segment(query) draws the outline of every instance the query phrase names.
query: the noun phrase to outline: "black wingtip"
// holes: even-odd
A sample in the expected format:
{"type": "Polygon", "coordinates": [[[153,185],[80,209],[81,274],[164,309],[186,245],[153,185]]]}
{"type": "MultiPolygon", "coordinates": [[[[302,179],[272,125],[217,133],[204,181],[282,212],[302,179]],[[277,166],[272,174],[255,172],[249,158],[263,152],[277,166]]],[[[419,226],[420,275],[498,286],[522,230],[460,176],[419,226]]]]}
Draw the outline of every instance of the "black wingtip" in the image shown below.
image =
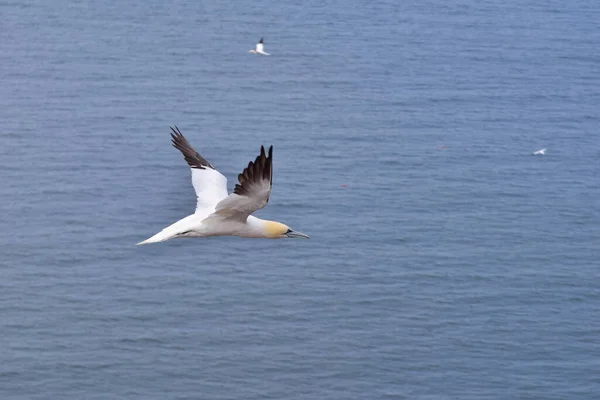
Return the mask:
{"type": "Polygon", "coordinates": [[[254,161],[250,161],[248,165],[238,177],[238,184],[235,184],[234,193],[240,195],[248,195],[251,185],[258,183],[261,181],[269,181],[270,186],[272,187],[272,156],[273,146],[269,146],[268,155],[264,145],[261,144],[260,153],[254,161]]]}
{"type": "Polygon", "coordinates": [[[263,38],[261,38],[258,43],[263,43],[263,38]]]}
{"type": "Polygon", "coordinates": [[[177,128],[178,127],[172,128],[174,127],[169,126],[172,132],[170,133],[172,140],[172,145],[175,147],[177,147],[177,142],[181,136],[183,136],[179,130],[175,128],[177,128]]]}
{"type": "Polygon", "coordinates": [[[174,140],[178,137],[183,135],[180,131],[178,127],[175,124],[174,127],[169,126],[169,127],[171,130],[172,131],[171,136],[174,140]]]}
{"type": "Polygon", "coordinates": [[[177,149],[183,154],[185,160],[191,168],[201,169],[205,169],[207,167],[214,169],[214,167],[205,159],[192,147],[176,125],[173,127],[170,126],[171,131],[172,145],[177,149]]]}
{"type": "Polygon", "coordinates": [[[263,157],[268,160],[272,159],[273,148],[272,144],[269,148],[267,153],[264,146],[262,144],[261,146],[260,155],[261,159],[263,157]]]}

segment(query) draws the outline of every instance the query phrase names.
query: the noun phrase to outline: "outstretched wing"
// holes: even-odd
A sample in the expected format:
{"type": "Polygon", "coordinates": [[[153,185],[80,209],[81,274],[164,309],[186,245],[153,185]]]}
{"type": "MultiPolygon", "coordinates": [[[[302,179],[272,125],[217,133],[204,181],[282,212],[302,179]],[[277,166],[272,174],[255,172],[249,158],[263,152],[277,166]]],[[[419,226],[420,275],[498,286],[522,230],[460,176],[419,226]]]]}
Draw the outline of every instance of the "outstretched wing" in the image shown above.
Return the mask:
{"type": "Polygon", "coordinates": [[[263,146],[261,146],[261,152],[254,162],[250,162],[248,165],[238,177],[239,182],[235,187],[234,192],[217,204],[216,209],[216,214],[228,218],[245,221],[249,215],[257,210],[261,209],[267,205],[271,191],[272,183],[272,158],[273,146],[270,147],[267,155],[263,146]]]}
{"type": "Polygon", "coordinates": [[[257,44],[256,47],[256,51],[260,53],[260,52],[264,52],[264,48],[263,39],[262,37],[257,44]]]}
{"type": "Polygon", "coordinates": [[[171,128],[172,145],[176,148],[183,154],[185,160],[191,169],[192,177],[192,183],[197,196],[197,200],[196,213],[201,213],[212,212],[217,204],[222,200],[227,197],[227,179],[219,172],[205,159],[197,152],[193,148],[177,127],[171,128]]]}

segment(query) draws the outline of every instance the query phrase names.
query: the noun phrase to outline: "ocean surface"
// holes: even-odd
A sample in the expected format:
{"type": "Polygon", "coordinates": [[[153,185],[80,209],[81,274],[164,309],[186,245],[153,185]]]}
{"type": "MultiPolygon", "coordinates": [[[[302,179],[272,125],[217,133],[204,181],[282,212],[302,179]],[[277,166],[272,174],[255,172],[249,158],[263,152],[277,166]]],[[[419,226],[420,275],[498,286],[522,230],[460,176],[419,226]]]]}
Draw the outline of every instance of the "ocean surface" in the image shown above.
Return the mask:
{"type": "Polygon", "coordinates": [[[311,0],[302,2],[252,1],[7,1],[0,2],[0,399],[284,399],[288,400],[471,399],[599,399],[600,385],[600,6],[597,1],[385,1],[311,0]],[[280,221],[311,236],[312,240],[182,239],[146,246],[134,245],[195,210],[195,198],[186,162],[170,143],[169,129],[176,124],[195,148],[235,184],[237,174],[258,154],[261,144],[274,146],[274,182],[270,203],[256,215],[280,221]],[[261,36],[271,57],[248,54],[261,36]],[[531,154],[547,147],[545,157],[531,154]]]}

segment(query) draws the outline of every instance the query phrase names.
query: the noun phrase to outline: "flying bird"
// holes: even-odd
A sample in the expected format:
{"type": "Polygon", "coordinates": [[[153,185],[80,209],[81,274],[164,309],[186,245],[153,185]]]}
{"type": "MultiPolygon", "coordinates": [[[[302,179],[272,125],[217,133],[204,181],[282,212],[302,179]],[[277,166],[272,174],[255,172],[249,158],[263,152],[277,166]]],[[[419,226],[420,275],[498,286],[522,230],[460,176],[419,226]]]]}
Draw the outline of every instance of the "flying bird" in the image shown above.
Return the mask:
{"type": "Polygon", "coordinates": [[[256,48],[254,49],[249,50],[250,53],[257,54],[266,55],[266,56],[270,55],[270,53],[266,53],[264,50],[263,38],[262,37],[256,45],[256,48]]]}
{"type": "Polygon", "coordinates": [[[230,195],[227,190],[227,179],[192,147],[177,127],[174,127],[171,134],[173,146],[178,149],[191,169],[192,183],[197,196],[197,203],[195,213],[184,218],[165,228],[153,236],[137,244],[138,245],[165,241],[173,238],[223,236],[237,236],[249,238],[309,238],[309,236],[293,230],[286,225],[278,222],[260,219],[250,214],[265,207],[268,202],[272,186],[272,160],[273,146],[266,152],[262,145],[260,153],[238,176],[238,182],[230,195]]]}
{"type": "Polygon", "coordinates": [[[538,150],[533,153],[533,155],[545,155],[546,151],[545,147],[544,149],[538,150]]]}

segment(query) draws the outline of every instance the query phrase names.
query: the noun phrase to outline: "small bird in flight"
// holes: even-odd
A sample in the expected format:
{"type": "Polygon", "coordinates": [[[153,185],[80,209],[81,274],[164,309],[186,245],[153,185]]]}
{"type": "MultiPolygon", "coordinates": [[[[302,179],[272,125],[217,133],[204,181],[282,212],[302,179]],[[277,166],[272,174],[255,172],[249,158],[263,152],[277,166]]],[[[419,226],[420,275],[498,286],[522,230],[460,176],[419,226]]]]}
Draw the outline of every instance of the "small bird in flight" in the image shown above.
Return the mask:
{"type": "Polygon", "coordinates": [[[263,145],[258,157],[246,167],[238,177],[238,183],[230,195],[227,190],[227,179],[220,173],[205,159],[195,151],[177,127],[171,128],[172,145],[181,152],[191,169],[192,181],[197,197],[196,212],[165,228],[150,238],[138,243],[138,245],[165,241],[174,238],[220,236],[237,236],[251,238],[309,238],[309,236],[291,229],[286,225],[278,222],[260,219],[250,214],[267,206],[272,186],[272,145],[266,153],[263,145]]]}
{"type": "Polygon", "coordinates": [[[538,150],[533,153],[535,155],[545,155],[546,151],[545,147],[544,149],[538,150]]]}
{"type": "Polygon", "coordinates": [[[256,45],[256,48],[254,49],[249,50],[250,53],[257,54],[265,55],[267,56],[271,54],[265,52],[264,49],[263,39],[262,37],[256,45]]]}

